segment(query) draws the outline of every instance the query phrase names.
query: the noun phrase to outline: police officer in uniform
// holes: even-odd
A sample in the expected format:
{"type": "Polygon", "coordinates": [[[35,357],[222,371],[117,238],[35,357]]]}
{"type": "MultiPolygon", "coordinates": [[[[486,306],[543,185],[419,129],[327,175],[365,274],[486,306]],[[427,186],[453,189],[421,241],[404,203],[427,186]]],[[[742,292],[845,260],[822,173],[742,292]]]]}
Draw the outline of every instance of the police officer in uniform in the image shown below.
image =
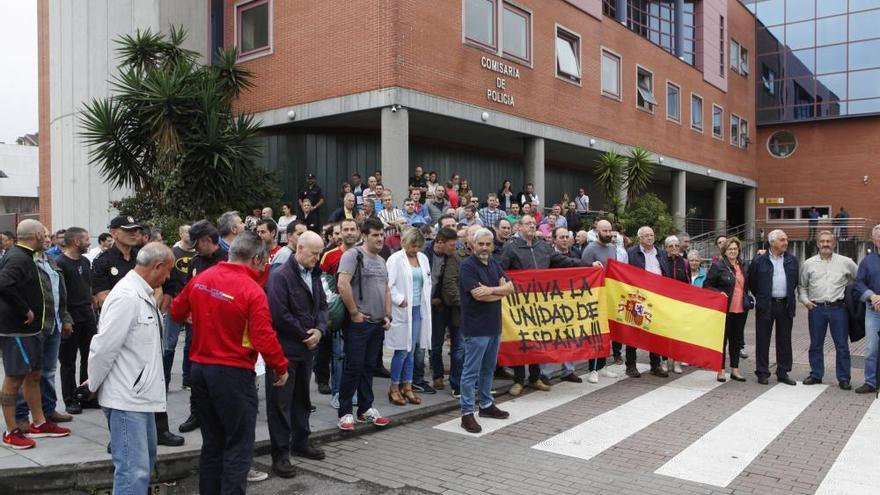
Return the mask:
{"type": "MultiPolygon", "coordinates": [[[[121,215],[112,219],[109,226],[110,234],[114,241],[112,246],[94,261],[92,268],[92,292],[95,297],[100,308],[112,288],[131,270],[135,267],[141,231],[143,227],[130,216],[121,215]]],[[[183,446],[184,438],[169,432],[167,412],[156,413],[157,440],[159,445],[172,446],[183,446]]]]}

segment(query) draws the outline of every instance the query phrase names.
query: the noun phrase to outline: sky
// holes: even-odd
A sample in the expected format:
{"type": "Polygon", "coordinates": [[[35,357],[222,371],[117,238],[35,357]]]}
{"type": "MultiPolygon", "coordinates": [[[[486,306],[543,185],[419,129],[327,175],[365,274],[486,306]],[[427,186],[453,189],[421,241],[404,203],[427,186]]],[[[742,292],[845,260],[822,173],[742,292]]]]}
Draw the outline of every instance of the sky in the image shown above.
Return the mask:
{"type": "Polygon", "coordinates": [[[38,55],[37,32],[37,0],[15,0],[2,3],[4,11],[0,19],[0,46],[7,47],[0,51],[0,105],[0,142],[15,143],[16,138],[27,133],[36,133],[38,129],[38,55]]]}

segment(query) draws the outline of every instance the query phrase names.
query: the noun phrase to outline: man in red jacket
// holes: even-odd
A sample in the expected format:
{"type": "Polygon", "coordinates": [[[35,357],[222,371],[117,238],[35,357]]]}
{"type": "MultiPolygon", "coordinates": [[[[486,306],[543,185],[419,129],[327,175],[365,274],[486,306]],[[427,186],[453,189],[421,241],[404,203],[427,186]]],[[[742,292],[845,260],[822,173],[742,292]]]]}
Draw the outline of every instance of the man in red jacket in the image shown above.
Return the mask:
{"type": "Polygon", "coordinates": [[[257,281],[268,257],[265,245],[256,234],[245,232],[236,237],[229,249],[229,262],[222,262],[192,279],[171,305],[171,319],[181,322],[192,313],[193,334],[190,355],[192,363],[191,375],[192,399],[200,422],[203,442],[201,451],[199,488],[201,493],[246,492],[247,475],[253,458],[257,402],[254,367],[259,353],[275,373],[274,386],[284,386],[288,377],[288,364],[273,328],[266,295],[257,281]]]}

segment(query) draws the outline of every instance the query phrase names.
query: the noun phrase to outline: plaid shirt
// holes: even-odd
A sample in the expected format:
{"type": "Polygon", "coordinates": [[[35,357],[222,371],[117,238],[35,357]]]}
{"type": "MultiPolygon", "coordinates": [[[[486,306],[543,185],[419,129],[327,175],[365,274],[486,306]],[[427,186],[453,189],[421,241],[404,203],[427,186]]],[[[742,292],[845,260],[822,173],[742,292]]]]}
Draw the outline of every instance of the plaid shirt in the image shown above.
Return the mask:
{"type": "Polygon", "coordinates": [[[485,207],[480,209],[478,213],[481,220],[484,226],[495,227],[502,218],[506,218],[506,214],[503,210],[499,209],[490,209],[489,207],[485,207]]]}

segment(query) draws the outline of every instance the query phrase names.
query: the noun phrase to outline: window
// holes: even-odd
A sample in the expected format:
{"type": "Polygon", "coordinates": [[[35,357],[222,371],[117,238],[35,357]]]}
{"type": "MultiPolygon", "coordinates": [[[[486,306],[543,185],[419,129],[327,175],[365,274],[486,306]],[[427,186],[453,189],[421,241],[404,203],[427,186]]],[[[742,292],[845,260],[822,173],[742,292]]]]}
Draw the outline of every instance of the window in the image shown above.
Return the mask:
{"type": "Polygon", "coordinates": [[[767,144],[769,153],[773,156],[782,159],[787,158],[793,154],[797,147],[797,142],[795,136],[789,131],[785,130],[781,130],[773,133],[768,140],[767,144]]]}
{"type": "Polygon", "coordinates": [[[463,36],[464,42],[527,65],[531,64],[532,59],[531,13],[508,2],[497,0],[464,0],[463,20],[464,32],[463,36]]]}
{"type": "Polygon", "coordinates": [[[730,119],[730,144],[735,146],[739,146],[739,127],[740,119],[736,114],[731,114],[730,119]]]}
{"type": "MultiPolygon", "coordinates": [[[[675,32],[679,30],[683,32],[684,44],[682,48],[680,59],[691,65],[694,63],[696,32],[694,25],[694,0],[685,0],[681,5],[682,9],[681,16],[683,22],[681,26],[676,25],[676,2],[668,0],[660,1],[647,1],[641,0],[625,2],[626,24],[627,28],[660,47],[671,54],[676,56],[675,37],[675,32]]],[[[612,2],[603,3],[603,12],[610,16],[612,2]]]]}
{"type": "Polygon", "coordinates": [[[691,94],[691,128],[696,131],[703,132],[703,99],[699,95],[691,94]]]}
{"type": "Polygon", "coordinates": [[[767,220],[792,220],[796,219],[797,213],[797,208],[775,207],[767,207],[767,220]]]}
{"type": "Polygon", "coordinates": [[[637,105],[639,108],[653,113],[654,108],[657,104],[653,94],[653,74],[647,70],[637,66],[637,105]]]}
{"type": "Polygon", "coordinates": [[[739,128],[739,147],[744,149],[748,148],[750,143],[749,132],[749,125],[747,120],[741,118],[739,128]]]}
{"type": "Polygon", "coordinates": [[[601,88],[604,95],[619,99],[621,98],[620,85],[620,57],[602,48],[601,55],[601,88]]]}
{"type": "Polygon", "coordinates": [[[730,51],[729,49],[730,65],[731,69],[739,73],[740,62],[739,61],[740,47],[739,43],[732,39],[730,41],[730,51]]]}
{"type": "Polygon", "coordinates": [[[768,66],[763,64],[762,71],[762,85],[765,91],[771,96],[775,95],[776,75],[775,71],[768,66]]]}
{"type": "Polygon", "coordinates": [[[717,105],[713,104],[713,128],[712,132],[714,137],[723,141],[723,108],[717,105]]]}
{"type": "Polygon", "coordinates": [[[667,99],[666,103],[667,113],[667,119],[680,123],[680,87],[672,82],[667,82],[667,99]]]}
{"type": "Polygon", "coordinates": [[[271,23],[271,5],[270,0],[257,0],[236,5],[236,32],[237,44],[242,58],[249,57],[271,53],[272,28],[271,23]]]}
{"type": "Polygon", "coordinates": [[[740,69],[739,71],[741,75],[746,76],[749,74],[749,53],[747,49],[741,45],[740,48],[740,69]]]}
{"type": "Polygon", "coordinates": [[[724,51],[725,43],[725,33],[724,16],[720,16],[719,25],[720,29],[719,58],[719,75],[724,78],[725,70],[725,55],[724,51]]]}
{"type": "Polygon", "coordinates": [[[570,81],[580,84],[581,80],[580,63],[580,37],[575,34],[558,27],[557,26],[556,46],[557,76],[570,81]]]}
{"type": "Polygon", "coordinates": [[[495,0],[466,0],[465,7],[465,39],[470,42],[474,43],[493,50],[497,50],[496,4],[495,0]]]}
{"type": "Polygon", "coordinates": [[[742,45],[733,39],[731,37],[730,44],[730,66],[733,71],[745,76],[749,75],[749,51],[742,45]]]}

